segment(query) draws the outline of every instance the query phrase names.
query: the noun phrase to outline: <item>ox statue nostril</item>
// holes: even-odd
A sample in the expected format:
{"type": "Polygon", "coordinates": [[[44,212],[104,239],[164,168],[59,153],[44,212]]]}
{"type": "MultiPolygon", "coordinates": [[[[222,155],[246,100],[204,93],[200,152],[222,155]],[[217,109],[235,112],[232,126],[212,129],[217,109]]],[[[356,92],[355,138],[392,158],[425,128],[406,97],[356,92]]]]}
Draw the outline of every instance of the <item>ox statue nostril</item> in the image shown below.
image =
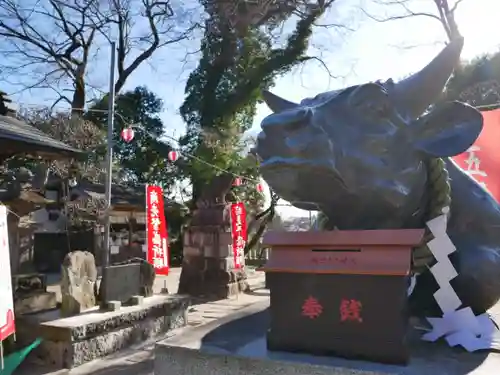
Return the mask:
{"type": "Polygon", "coordinates": [[[285,130],[290,132],[294,132],[298,131],[303,128],[307,125],[307,123],[303,121],[297,121],[285,125],[285,130]]]}

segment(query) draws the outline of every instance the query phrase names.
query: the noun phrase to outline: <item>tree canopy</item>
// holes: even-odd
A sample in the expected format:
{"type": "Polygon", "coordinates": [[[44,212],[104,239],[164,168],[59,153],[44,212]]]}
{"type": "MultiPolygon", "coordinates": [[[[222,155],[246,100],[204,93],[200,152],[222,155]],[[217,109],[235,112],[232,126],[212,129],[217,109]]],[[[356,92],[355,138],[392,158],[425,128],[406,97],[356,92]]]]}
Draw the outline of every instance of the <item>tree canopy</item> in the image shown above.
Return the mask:
{"type": "Polygon", "coordinates": [[[478,57],[468,62],[464,62],[455,73],[448,85],[445,98],[447,100],[457,100],[465,102],[473,106],[489,106],[496,107],[500,102],[500,52],[492,54],[478,57]]]}
{"type": "MultiPolygon", "coordinates": [[[[179,111],[186,124],[187,134],[180,140],[184,150],[213,165],[220,170],[227,170],[240,175],[249,176],[251,180],[258,180],[257,163],[245,154],[246,147],[241,142],[242,136],[252,125],[257,105],[261,99],[261,91],[273,85],[274,78],[289,71],[295,66],[310,59],[306,53],[314,24],[333,1],[327,3],[320,1],[316,3],[305,2],[280,12],[275,9],[260,9],[259,17],[250,19],[230,13],[220,3],[212,2],[203,3],[206,11],[210,16],[205,23],[205,33],[200,45],[202,53],[197,67],[190,75],[186,85],[186,98],[179,111]],[[278,22],[291,17],[300,12],[295,28],[281,46],[274,43],[273,36],[269,31],[276,27],[278,22]]],[[[203,186],[214,176],[214,171],[208,171],[205,164],[194,160],[187,166],[186,175],[190,177],[193,187],[193,200],[197,199],[203,186]]],[[[252,13],[253,9],[247,9],[245,14],[252,13]]]]}
{"type": "MultiPolygon", "coordinates": [[[[144,87],[138,87],[133,90],[124,92],[116,97],[114,127],[114,158],[120,166],[119,179],[121,183],[132,184],[143,184],[148,183],[161,185],[167,192],[174,183],[175,166],[168,161],[168,153],[172,148],[167,140],[161,140],[165,133],[165,126],[160,117],[163,107],[163,102],[156,94],[144,87]],[[130,143],[126,143],[121,137],[121,130],[131,126],[135,133],[135,137],[130,143]]],[[[90,107],[86,113],[85,118],[100,126],[103,131],[107,129],[108,117],[106,109],[108,104],[107,96],[90,107]]]]}

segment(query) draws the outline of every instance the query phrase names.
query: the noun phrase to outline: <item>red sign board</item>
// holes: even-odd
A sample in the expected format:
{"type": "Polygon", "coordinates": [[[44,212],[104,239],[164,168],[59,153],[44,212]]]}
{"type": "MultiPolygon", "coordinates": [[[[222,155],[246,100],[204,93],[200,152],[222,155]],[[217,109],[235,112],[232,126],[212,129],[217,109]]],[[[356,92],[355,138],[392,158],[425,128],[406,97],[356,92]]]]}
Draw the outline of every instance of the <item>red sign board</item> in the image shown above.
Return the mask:
{"type": "Polygon", "coordinates": [[[161,187],[152,185],[146,185],[146,210],[147,232],[147,261],[153,265],[157,275],[168,275],[169,269],[169,260],[168,241],[167,224],[165,218],[163,192],[161,187]]]}
{"type": "Polygon", "coordinates": [[[482,112],[484,120],[483,130],[474,144],[465,152],[452,158],[458,165],[487,190],[488,190],[495,199],[500,203],[500,152],[498,152],[500,140],[500,109],[482,112]]]}
{"type": "Polygon", "coordinates": [[[243,202],[239,202],[231,204],[232,244],[233,249],[234,265],[235,269],[238,269],[242,267],[241,261],[244,255],[244,250],[247,239],[246,210],[243,202]]]}
{"type": "Polygon", "coordinates": [[[15,333],[15,325],[14,314],[12,310],[8,310],[5,319],[6,323],[2,326],[0,328],[0,341],[4,340],[15,333]]]}
{"type": "Polygon", "coordinates": [[[7,216],[7,209],[5,205],[0,205],[0,342],[4,340],[11,335],[15,333],[15,328],[14,307],[12,285],[10,262],[10,250],[9,246],[7,216]]]}

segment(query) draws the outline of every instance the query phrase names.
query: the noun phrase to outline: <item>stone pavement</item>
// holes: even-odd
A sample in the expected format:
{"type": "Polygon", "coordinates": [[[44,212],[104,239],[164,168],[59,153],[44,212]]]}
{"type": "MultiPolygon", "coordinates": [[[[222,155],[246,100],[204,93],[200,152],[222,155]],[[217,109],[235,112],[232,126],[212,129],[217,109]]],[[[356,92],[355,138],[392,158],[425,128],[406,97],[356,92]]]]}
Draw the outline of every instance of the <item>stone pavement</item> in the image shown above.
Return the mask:
{"type": "MultiPolygon", "coordinates": [[[[171,340],[187,341],[183,346],[189,347],[192,342],[196,341],[194,335],[198,330],[213,332],[207,342],[208,346],[220,348],[221,352],[236,352],[240,355],[247,355],[246,351],[256,351],[249,347],[255,344],[239,347],[242,342],[251,340],[253,336],[260,335],[258,327],[265,327],[261,320],[267,318],[263,314],[250,314],[249,319],[243,319],[227,327],[231,332],[230,336],[225,330],[215,330],[215,326],[223,324],[225,320],[232,318],[228,315],[243,316],[249,315],[249,310],[262,310],[269,302],[269,295],[267,290],[262,289],[264,279],[261,273],[256,272],[250,279],[254,291],[225,300],[201,303],[195,303],[190,309],[188,315],[188,327],[170,332],[165,337],[161,337],[154,341],[144,343],[100,360],[88,363],[73,370],[61,370],[52,372],[35,366],[25,366],[14,373],[17,375],[154,375],[154,345],[156,341],[171,340]]],[[[437,374],[436,368],[446,365],[453,368],[453,372],[446,372],[447,375],[463,375],[467,374],[482,375],[492,375],[499,372],[495,370],[491,372],[492,366],[500,369],[500,355],[492,353],[488,355],[484,353],[467,354],[460,350],[451,349],[438,345],[423,345],[415,354],[418,358],[420,350],[427,350],[426,356],[439,363],[429,371],[419,373],[437,374]],[[444,350],[449,354],[443,357],[437,353],[444,350]]],[[[176,290],[176,281],[180,272],[175,270],[166,280],[161,279],[155,287],[162,288],[165,281],[170,291],[176,290]]],[[[500,320],[500,304],[489,312],[500,320]]]]}
{"type": "MultiPolygon", "coordinates": [[[[460,348],[451,348],[444,342],[430,343],[420,340],[422,331],[410,330],[408,336],[412,358],[408,366],[394,366],[368,362],[349,360],[331,356],[323,357],[303,354],[267,351],[265,335],[269,326],[269,300],[263,300],[222,319],[190,329],[184,329],[181,334],[172,336],[158,343],[155,350],[155,375],[205,375],[209,374],[226,375],[272,375],[276,374],[297,375],[313,374],[318,375],[421,375],[426,374],[435,375],[494,375],[499,373],[500,365],[500,353],[481,351],[470,354],[460,348]]],[[[268,290],[254,293],[268,294],[268,290]]],[[[500,316],[493,316],[498,321],[500,316]]]]}
{"type": "MultiPolygon", "coordinates": [[[[167,338],[171,335],[178,335],[182,329],[173,333],[169,332],[165,337],[159,337],[155,341],[145,342],[139,345],[112,355],[103,359],[90,362],[70,371],[66,370],[53,371],[49,369],[26,363],[17,370],[13,375],[85,375],[89,374],[102,375],[153,375],[153,351],[155,342],[167,338]]],[[[209,302],[194,301],[188,312],[188,327],[185,328],[207,324],[242,309],[269,298],[267,294],[249,292],[248,294],[243,294],[224,300],[209,302]]],[[[165,285],[171,293],[176,292],[181,268],[174,268],[168,277],[159,277],[155,284],[154,291],[159,292],[165,285]]],[[[264,287],[264,274],[250,270],[248,281],[252,290],[257,290],[264,287]]],[[[54,276],[50,287],[52,291],[61,292],[54,276]]]]}

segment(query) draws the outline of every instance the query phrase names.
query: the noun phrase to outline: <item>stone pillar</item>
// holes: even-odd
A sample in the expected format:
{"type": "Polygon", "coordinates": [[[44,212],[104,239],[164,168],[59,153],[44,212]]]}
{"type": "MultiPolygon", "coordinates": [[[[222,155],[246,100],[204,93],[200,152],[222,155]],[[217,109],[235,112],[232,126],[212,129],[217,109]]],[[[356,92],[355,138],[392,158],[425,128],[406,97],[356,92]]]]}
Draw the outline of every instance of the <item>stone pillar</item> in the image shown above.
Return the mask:
{"type": "Polygon", "coordinates": [[[240,260],[241,268],[235,269],[235,265],[232,247],[232,243],[230,219],[230,204],[198,209],[194,212],[190,227],[184,234],[183,263],[178,293],[210,298],[227,298],[248,289],[243,254],[240,260]]]}

